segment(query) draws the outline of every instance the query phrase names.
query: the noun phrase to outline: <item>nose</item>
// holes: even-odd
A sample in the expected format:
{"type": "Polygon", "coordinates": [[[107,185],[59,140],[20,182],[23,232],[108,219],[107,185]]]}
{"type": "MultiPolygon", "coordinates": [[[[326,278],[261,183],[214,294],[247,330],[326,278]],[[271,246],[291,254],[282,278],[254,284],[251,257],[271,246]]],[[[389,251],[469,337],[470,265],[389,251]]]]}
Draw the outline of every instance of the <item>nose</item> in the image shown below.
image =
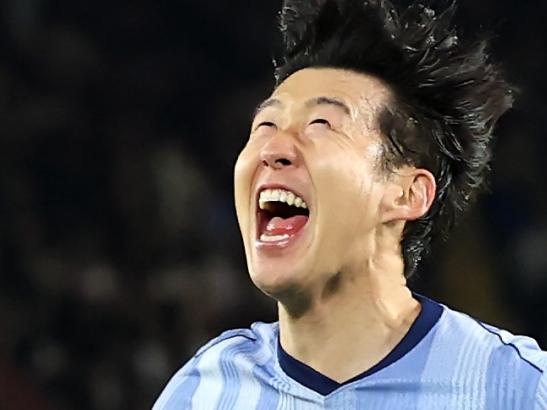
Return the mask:
{"type": "Polygon", "coordinates": [[[283,133],[279,133],[271,138],[263,147],[260,154],[260,158],[264,166],[273,168],[274,169],[280,169],[296,165],[298,155],[294,144],[291,137],[283,133]]]}

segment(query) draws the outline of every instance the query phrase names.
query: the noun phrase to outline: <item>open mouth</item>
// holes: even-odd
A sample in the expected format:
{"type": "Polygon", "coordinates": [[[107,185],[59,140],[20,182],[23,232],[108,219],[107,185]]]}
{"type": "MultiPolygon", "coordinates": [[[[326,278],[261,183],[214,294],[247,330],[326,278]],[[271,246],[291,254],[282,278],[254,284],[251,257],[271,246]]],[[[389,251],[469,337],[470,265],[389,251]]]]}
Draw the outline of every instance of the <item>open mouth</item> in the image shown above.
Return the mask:
{"type": "Polygon", "coordinates": [[[290,239],[298,234],[306,225],[309,219],[310,214],[308,206],[304,199],[293,192],[285,189],[264,189],[259,193],[257,211],[257,238],[260,243],[265,244],[274,244],[287,243],[290,239]]]}

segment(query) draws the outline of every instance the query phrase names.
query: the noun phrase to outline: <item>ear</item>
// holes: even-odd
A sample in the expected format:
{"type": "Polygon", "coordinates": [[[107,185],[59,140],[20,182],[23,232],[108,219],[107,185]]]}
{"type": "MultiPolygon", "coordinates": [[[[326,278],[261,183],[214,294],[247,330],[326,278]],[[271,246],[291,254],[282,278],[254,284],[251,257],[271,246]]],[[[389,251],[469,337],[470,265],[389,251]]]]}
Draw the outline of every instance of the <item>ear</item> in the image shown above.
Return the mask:
{"type": "Polygon", "coordinates": [[[436,191],[436,184],[434,176],[428,170],[409,167],[404,167],[395,172],[387,183],[386,189],[382,201],[382,222],[387,223],[398,221],[410,221],[415,220],[425,215],[432,205],[436,191]]]}

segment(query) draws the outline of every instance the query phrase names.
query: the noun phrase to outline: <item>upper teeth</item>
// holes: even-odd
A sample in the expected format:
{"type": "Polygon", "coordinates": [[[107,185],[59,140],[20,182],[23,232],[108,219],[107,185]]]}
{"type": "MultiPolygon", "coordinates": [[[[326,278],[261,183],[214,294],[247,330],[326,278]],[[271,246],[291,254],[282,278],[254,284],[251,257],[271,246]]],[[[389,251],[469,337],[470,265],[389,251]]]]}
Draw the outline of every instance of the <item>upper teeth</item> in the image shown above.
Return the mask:
{"type": "Polygon", "coordinates": [[[289,205],[307,209],[307,205],[305,201],[301,198],[292,192],[286,190],[280,189],[267,189],[260,192],[259,201],[259,207],[264,210],[266,203],[271,202],[281,202],[286,203],[289,205]]]}

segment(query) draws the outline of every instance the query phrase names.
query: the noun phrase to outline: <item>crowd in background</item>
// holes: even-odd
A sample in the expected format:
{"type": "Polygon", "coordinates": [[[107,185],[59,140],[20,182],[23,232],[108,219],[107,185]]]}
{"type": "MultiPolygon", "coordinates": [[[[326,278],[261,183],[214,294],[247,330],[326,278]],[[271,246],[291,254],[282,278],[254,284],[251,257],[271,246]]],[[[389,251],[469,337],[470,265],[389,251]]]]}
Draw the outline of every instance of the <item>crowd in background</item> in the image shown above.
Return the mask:
{"type": "MultiPolygon", "coordinates": [[[[281,2],[170,0],[147,1],[1,0],[0,13],[0,409],[103,410],[148,409],[169,377],[207,340],[227,328],[244,327],[257,320],[275,320],[275,304],[255,290],[248,279],[232,201],[232,167],[238,152],[246,140],[253,107],[271,91],[276,12],[281,2]]],[[[547,3],[540,1],[460,0],[460,21],[469,34],[483,27],[495,32],[493,54],[505,64],[510,79],[520,87],[517,106],[500,124],[489,194],[484,195],[447,244],[440,244],[411,286],[451,306],[468,311],[480,319],[534,337],[547,348],[547,185],[544,159],[547,155],[547,80],[544,76],[547,3]]]]}

